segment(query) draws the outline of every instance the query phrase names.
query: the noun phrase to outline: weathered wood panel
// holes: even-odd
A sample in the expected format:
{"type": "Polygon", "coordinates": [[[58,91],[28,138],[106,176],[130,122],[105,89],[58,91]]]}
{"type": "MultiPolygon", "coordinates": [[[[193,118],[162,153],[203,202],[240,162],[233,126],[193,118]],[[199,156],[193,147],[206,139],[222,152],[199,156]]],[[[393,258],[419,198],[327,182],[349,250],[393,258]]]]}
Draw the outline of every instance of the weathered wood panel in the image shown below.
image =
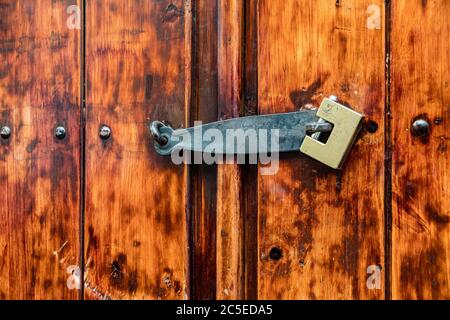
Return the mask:
{"type": "Polygon", "coordinates": [[[70,29],[66,23],[69,17],[66,10],[69,5],[78,5],[80,1],[22,0],[0,0],[0,126],[11,126],[12,132],[10,139],[0,139],[0,299],[75,299],[80,296],[78,291],[80,264],[80,212],[79,208],[80,184],[80,55],[80,30],[70,29]],[[55,139],[54,132],[57,125],[63,125],[68,132],[63,140],[55,139]]]}
{"type": "MultiPolygon", "coordinates": [[[[242,205],[243,196],[242,191],[241,166],[236,163],[218,165],[217,217],[217,299],[243,299],[244,259],[243,251],[244,239],[244,223],[242,205]]],[[[241,110],[242,88],[242,59],[243,51],[242,47],[243,21],[244,3],[240,0],[220,0],[218,8],[218,42],[219,114],[221,119],[226,119],[239,117],[241,110]]]]}
{"type": "MultiPolygon", "coordinates": [[[[258,245],[258,196],[258,164],[246,164],[242,170],[242,184],[244,225],[244,262],[243,299],[254,300],[257,298],[257,289],[258,245]]],[[[258,17],[257,12],[257,1],[244,1],[244,10],[243,69],[244,77],[243,90],[243,115],[248,116],[257,114],[258,110],[258,52],[257,21],[258,17]]]]}
{"type": "Polygon", "coordinates": [[[0,299],[80,299],[81,255],[84,251],[85,293],[87,299],[239,299],[243,298],[296,299],[450,299],[449,240],[449,162],[446,123],[450,121],[449,2],[444,0],[384,1],[379,0],[193,1],[160,1],[87,0],[85,31],[75,28],[80,0],[0,0],[0,125],[13,128],[10,139],[0,139],[0,299]],[[337,173],[300,154],[282,155],[277,175],[259,175],[254,165],[178,166],[156,154],[147,127],[152,120],[168,120],[175,127],[191,126],[196,119],[206,122],[252,114],[283,112],[318,106],[322,99],[332,94],[367,116],[362,133],[343,170],[337,173]],[[422,136],[414,136],[411,124],[418,119],[428,120],[431,129],[422,136]],[[378,288],[367,288],[368,271],[382,270],[378,288]],[[97,134],[102,124],[112,128],[112,136],[104,141],[97,134]],[[67,136],[60,141],[53,134],[57,125],[66,127],[67,136]],[[85,118],[80,115],[83,90],[87,94],[85,118]],[[386,111],[384,105],[386,84],[391,88],[386,111]],[[86,88],[82,85],[84,57],[86,61],[86,88]],[[385,82],[386,70],[390,72],[391,84],[385,82]],[[385,21],[385,4],[391,20],[385,21]],[[85,47],[80,36],[86,31],[85,47]],[[82,194],[85,207],[79,210],[82,194]],[[385,48],[386,33],[390,47],[385,48]]]}
{"type": "Polygon", "coordinates": [[[450,137],[447,125],[450,123],[450,22],[448,18],[450,11],[450,2],[445,0],[427,1],[392,1],[392,10],[391,56],[392,62],[391,104],[393,153],[392,262],[392,298],[397,299],[450,299],[450,294],[450,171],[450,158],[448,148],[450,137]],[[423,137],[413,136],[412,123],[418,119],[428,120],[431,131],[423,137]]]}
{"type": "MultiPolygon", "coordinates": [[[[190,206],[192,207],[191,226],[192,247],[190,264],[191,272],[191,298],[196,299],[214,299],[216,295],[216,216],[217,194],[217,166],[193,165],[191,171],[190,206]]],[[[194,7],[193,42],[193,91],[192,98],[193,102],[191,114],[191,126],[196,119],[206,123],[217,121],[218,117],[218,79],[217,70],[218,58],[217,54],[218,48],[217,43],[217,0],[201,0],[193,3],[194,7]]]]}
{"type": "Polygon", "coordinates": [[[109,0],[105,1],[87,1],[86,13],[87,109],[86,138],[86,218],[85,223],[86,295],[92,298],[135,299],[182,299],[188,297],[188,239],[187,235],[186,198],[187,173],[184,167],[172,164],[170,157],[164,158],[156,154],[153,147],[153,141],[148,131],[148,124],[153,120],[168,120],[174,128],[185,127],[189,114],[190,101],[191,53],[191,11],[189,1],[131,1],[109,0]],[[99,129],[104,123],[112,128],[112,136],[107,140],[99,139],[99,129]]]}
{"type": "MultiPolygon", "coordinates": [[[[257,248],[257,165],[248,164],[243,165],[235,164],[221,165],[218,172],[217,251],[217,299],[255,299],[257,286],[256,280],[257,248]]],[[[220,1],[218,18],[219,28],[219,52],[218,56],[219,66],[219,113],[221,119],[234,118],[241,116],[254,115],[257,111],[257,64],[256,1],[220,1]]]]}
{"type": "Polygon", "coordinates": [[[384,298],[383,282],[378,290],[369,290],[366,284],[368,266],[384,266],[383,182],[384,170],[384,67],[384,1],[343,0],[339,1],[274,1],[260,0],[258,10],[258,96],[260,113],[287,112],[302,108],[318,107],[323,98],[335,94],[339,99],[367,116],[366,124],[342,171],[334,172],[300,154],[281,155],[278,174],[267,176],[259,175],[259,298],[286,299],[298,298],[303,299],[349,299],[384,298]],[[380,14],[380,21],[373,21],[373,9],[380,14]]]}

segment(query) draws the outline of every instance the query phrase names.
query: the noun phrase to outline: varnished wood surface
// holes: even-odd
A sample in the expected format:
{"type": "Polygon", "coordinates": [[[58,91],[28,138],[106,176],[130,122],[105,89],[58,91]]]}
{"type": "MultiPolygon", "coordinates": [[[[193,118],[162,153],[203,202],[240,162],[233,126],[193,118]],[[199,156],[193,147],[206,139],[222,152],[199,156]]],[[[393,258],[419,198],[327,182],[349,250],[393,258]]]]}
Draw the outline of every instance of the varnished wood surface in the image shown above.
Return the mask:
{"type": "Polygon", "coordinates": [[[79,4],[79,1],[54,1],[0,0],[0,126],[11,126],[12,134],[8,140],[0,139],[0,299],[76,299],[80,297],[76,284],[80,279],[80,191],[80,31],[67,28],[66,22],[68,18],[66,9],[69,4],[79,4]],[[61,141],[54,137],[54,128],[62,124],[67,130],[67,137],[61,141]]]}
{"type": "Polygon", "coordinates": [[[450,136],[448,128],[450,105],[450,23],[448,17],[450,10],[450,2],[443,0],[434,1],[392,1],[391,63],[392,87],[391,104],[393,156],[392,179],[392,299],[450,299],[450,160],[448,148],[450,136]],[[423,137],[415,137],[411,132],[412,123],[417,119],[426,119],[430,124],[430,134],[423,137]]]}
{"type": "MultiPolygon", "coordinates": [[[[190,236],[192,245],[190,257],[191,283],[191,298],[196,299],[206,299],[210,300],[216,298],[216,239],[217,175],[217,166],[193,165],[190,169],[191,184],[189,189],[191,214],[190,236]]],[[[198,121],[205,123],[217,121],[218,117],[218,62],[217,15],[217,0],[201,0],[193,3],[193,46],[192,69],[193,79],[191,122],[198,121]]]]}
{"type": "Polygon", "coordinates": [[[263,299],[384,299],[384,283],[379,290],[369,290],[366,285],[367,268],[372,265],[378,265],[384,269],[384,179],[384,111],[385,89],[384,29],[367,29],[367,8],[372,4],[377,4],[383,11],[383,1],[354,1],[350,0],[334,1],[272,1],[260,0],[258,8],[258,85],[259,112],[263,114],[294,111],[303,108],[318,107],[323,98],[334,95],[378,125],[378,130],[372,134],[364,128],[342,171],[334,172],[300,154],[284,155],[280,157],[278,174],[268,176],[259,175],[259,231],[258,297],[263,299]]]}
{"type": "Polygon", "coordinates": [[[188,108],[190,104],[190,14],[189,1],[128,1],[110,0],[105,1],[87,1],[86,40],[86,109],[87,113],[86,134],[86,190],[85,249],[86,279],[85,292],[88,298],[135,299],[186,299],[188,295],[187,187],[186,167],[173,165],[170,158],[164,158],[156,154],[147,125],[154,120],[169,120],[174,128],[184,127],[188,118],[188,108]],[[104,142],[99,136],[99,127],[105,124],[112,128],[112,137],[104,142]]]}
{"type": "Polygon", "coordinates": [[[450,4],[447,0],[409,1],[356,0],[144,1],[106,0],[100,1],[0,0],[0,125],[10,125],[13,130],[10,140],[0,139],[0,299],[450,299],[448,156],[449,60],[450,4]],[[277,175],[261,175],[262,165],[177,166],[155,153],[147,126],[152,120],[167,120],[176,128],[193,125],[194,120],[206,122],[258,113],[264,114],[318,107],[323,98],[332,95],[366,116],[361,133],[342,171],[336,172],[300,154],[282,155],[277,175]],[[68,28],[68,7],[77,4],[86,20],[77,30],[68,28]],[[415,137],[410,130],[415,119],[426,119],[432,125],[428,136],[415,137]],[[68,133],[64,140],[54,139],[54,127],[64,125],[68,133]],[[102,124],[112,128],[112,137],[103,141],[98,134],[102,124]],[[376,268],[380,271],[379,288],[366,286],[376,268]]]}
{"type": "MultiPolygon", "coordinates": [[[[242,184],[241,173],[242,167],[238,164],[222,164],[218,165],[217,223],[217,299],[243,299],[244,255],[243,249],[244,239],[244,223],[242,205],[242,184]]],[[[242,88],[242,39],[244,6],[242,0],[220,0],[218,8],[218,43],[219,113],[221,119],[226,119],[239,117],[241,110],[242,88]]]]}

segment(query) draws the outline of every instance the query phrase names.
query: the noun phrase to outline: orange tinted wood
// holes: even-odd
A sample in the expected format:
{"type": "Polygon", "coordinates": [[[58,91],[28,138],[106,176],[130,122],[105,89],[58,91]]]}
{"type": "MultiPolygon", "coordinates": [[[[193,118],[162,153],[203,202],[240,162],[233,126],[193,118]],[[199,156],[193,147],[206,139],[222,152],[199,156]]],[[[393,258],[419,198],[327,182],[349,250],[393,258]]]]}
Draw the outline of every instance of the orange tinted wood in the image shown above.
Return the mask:
{"type": "MultiPolygon", "coordinates": [[[[243,243],[244,266],[243,295],[244,299],[253,300],[257,299],[257,292],[258,238],[258,200],[257,193],[258,181],[257,177],[258,173],[258,164],[248,164],[242,167],[241,181],[242,187],[241,191],[243,195],[243,207],[242,207],[244,218],[244,245],[243,243]]],[[[244,71],[243,96],[243,115],[248,116],[257,114],[258,108],[258,64],[257,45],[258,41],[257,36],[257,1],[248,1],[244,3],[244,36],[243,53],[244,57],[243,66],[244,71]]]]}
{"type": "Polygon", "coordinates": [[[392,115],[393,155],[392,262],[392,298],[397,299],[450,299],[450,293],[450,171],[450,154],[448,150],[450,136],[448,132],[450,100],[450,63],[449,59],[450,47],[450,23],[448,17],[450,10],[450,2],[445,0],[427,1],[392,1],[392,33],[391,38],[392,78],[391,111],[392,115]],[[421,138],[414,136],[411,131],[412,123],[417,119],[426,119],[431,127],[430,135],[421,138]]]}
{"type": "Polygon", "coordinates": [[[383,1],[342,0],[338,1],[276,1],[260,0],[258,8],[258,96],[260,113],[288,112],[304,108],[318,107],[324,97],[335,94],[346,104],[366,115],[369,125],[364,128],[342,171],[335,172],[299,153],[281,156],[278,173],[270,176],[259,175],[259,275],[258,294],[261,299],[377,299],[384,297],[384,204],[384,102],[385,96],[384,67],[384,14],[383,1]],[[368,266],[379,266],[383,268],[380,289],[369,290],[366,284],[368,266]],[[380,26],[370,20],[375,5],[380,10],[380,26]]]}
{"type": "Polygon", "coordinates": [[[188,297],[188,246],[186,214],[186,169],[182,166],[175,166],[169,157],[165,158],[156,154],[148,128],[149,123],[154,120],[168,120],[174,128],[185,127],[189,115],[187,111],[190,104],[190,60],[191,26],[189,1],[129,1],[109,0],[105,1],[87,1],[86,35],[87,87],[86,165],[86,219],[85,224],[86,294],[88,298],[137,299],[184,299],[188,297]],[[100,140],[99,129],[104,123],[112,128],[112,136],[107,140],[100,140]]]}
{"type": "MultiPolygon", "coordinates": [[[[244,278],[244,225],[242,206],[242,194],[241,167],[237,164],[223,164],[218,166],[217,221],[217,299],[242,299],[244,292],[243,282],[244,278]]],[[[219,114],[221,119],[236,118],[241,113],[242,75],[242,45],[244,4],[242,0],[219,1],[218,16],[218,29],[219,41],[218,46],[219,114]]]]}
{"type": "MultiPolygon", "coordinates": [[[[191,233],[192,241],[190,266],[191,270],[191,298],[196,299],[214,299],[216,295],[216,215],[217,195],[217,166],[199,165],[191,165],[190,169],[192,183],[189,190],[192,210],[191,223],[191,233]]],[[[191,126],[196,119],[206,123],[217,121],[218,117],[218,86],[217,65],[218,61],[217,54],[217,0],[201,0],[194,3],[195,16],[195,23],[193,27],[194,46],[193,59],[193,102],[191,116],[191,126]]]]}
{"type": "Polygon", "coordinates": [[[80,1],[22,0],[12,1],[0,0],[0,127],[6,125],[12,127],[12,135],[8,140],[0,139],[0,299],[79,299],[80,243],[80,138],[80,30],[69,29],[66,23],[70,16],[66,12],[68,5],[78,5],[80,1]],[[61,141],[54,137],[54,128],[62,124],[67,130],[67,137],[61,141]]]}
{"type": "Polygon", "coordinates": [[[241,182],[240,171],[238,165],[219,165],[218,172],[217,235],[217,299],[226,300],[243,299],[244,262],[243,249],[244,234],[241,202],[242,195],[240,191],[241,182]]]}

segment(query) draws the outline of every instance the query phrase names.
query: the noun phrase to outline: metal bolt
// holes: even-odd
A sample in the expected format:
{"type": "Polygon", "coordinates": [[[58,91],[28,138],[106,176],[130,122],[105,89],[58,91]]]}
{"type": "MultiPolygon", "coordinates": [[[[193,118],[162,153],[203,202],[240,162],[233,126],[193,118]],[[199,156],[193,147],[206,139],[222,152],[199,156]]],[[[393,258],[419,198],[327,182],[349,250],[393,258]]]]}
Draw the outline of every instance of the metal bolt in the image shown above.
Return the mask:
{"type": "Polygon", "coordinates": [[[426,120],[422,119],[417,119],[412,125],[412,134],[417,137],[423,137],[428,135],[430,131],[430,126],[428,122],[426,120]]]}
{"type": "Polygon", "coordinates": [[[64,127],[60,126],[59,126],[55,128],[55,136],[56,138],[61,140],[65,138],[66,136],[66,129],[64,127]]]}
{"type": "Polygon", "coordinates": [[[322,119],[320,119],[316,122],[312,123],[307,123],[305,126],[305,131],[308,133],[314,133],[327,132],[331,132],[333,128],[333,125],[330,123],[326,122],[322,119]]]}
{"type": "Polygon", "coordinates": [[[10,128],[8,126],[4,126],[2,127],[1,127],[0,131],[0,135],[3,139],[7,139],[11,136],[11,132],[12,132],[10,128]]]}
{"type": "Polygon", "coordinates": [[[110,138],[111,134],[111,128],[105,125],[104,125],[100,128],[99,135],[103,140],[106,140],[110,138]]]}

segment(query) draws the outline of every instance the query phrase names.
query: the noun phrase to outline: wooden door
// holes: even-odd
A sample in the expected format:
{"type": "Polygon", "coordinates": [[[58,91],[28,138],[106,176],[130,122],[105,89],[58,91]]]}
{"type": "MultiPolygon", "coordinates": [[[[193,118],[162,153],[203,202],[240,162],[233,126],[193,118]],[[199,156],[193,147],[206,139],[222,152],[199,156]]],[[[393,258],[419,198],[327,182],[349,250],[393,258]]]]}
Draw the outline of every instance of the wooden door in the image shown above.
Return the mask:
{"type": "Polygon", "coordinates": [[[449,154],[446,124],[450,120],[449,61],[450,3],[445,0],[313,0],[162,0],[154,1],[132,0],[0,0],[0,127],[11,130],[0,139],[0,299],[450,299],[449,154]],[[323,98],[331,96],[365,115],[363,128],[342,170],[335,171],[297,152],[280,156],[277,173],[264,176],[261,164],[175,165],[155,152],[148,126],[153,120],[168,120],[174,128],[188,127],[198,120],[206,122],[251,115],[281,113],[318,107],[323,98]],[[428,126],[417,126],[416,120],[425,120],[428,126]]]}
{"type": "MultiPolygon", "coordinates": [[[[0,126],[11,128],[10,138],[0,138],[0,253],[0,299],[80,299],[79,277],[81,269],[81,155],[80,151],[81,135],[81,40],[79,31],[69,29],[66,24],[68,3],[51,1],[0,1],[0,126]],[[55,138],[55,128],[63,125],[66,129],[65,139],[55,138]]],[[[76,1],[72,1],[72,5],[81,5],[76,1]]]]}

